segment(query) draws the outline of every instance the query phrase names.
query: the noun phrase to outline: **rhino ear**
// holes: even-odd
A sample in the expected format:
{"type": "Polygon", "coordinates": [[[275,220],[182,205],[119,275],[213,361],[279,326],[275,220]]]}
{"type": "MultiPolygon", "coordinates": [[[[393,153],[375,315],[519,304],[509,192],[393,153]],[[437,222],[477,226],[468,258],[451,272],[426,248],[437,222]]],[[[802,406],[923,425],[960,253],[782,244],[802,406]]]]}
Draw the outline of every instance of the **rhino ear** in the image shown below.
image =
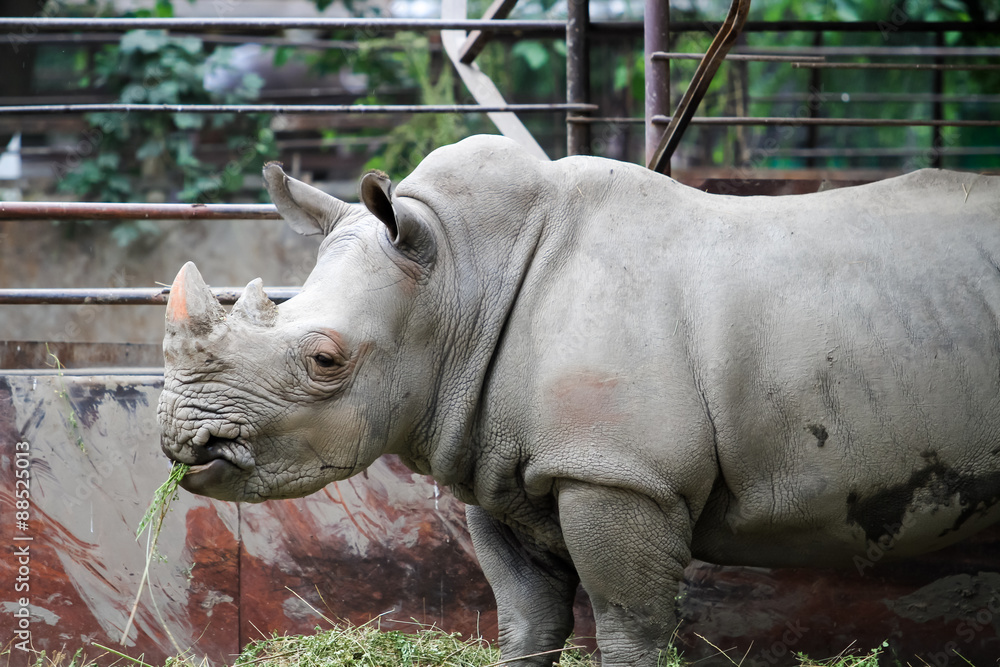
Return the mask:
{"type": "Polygon", "coordinates": [[[391,199],[392,182],[388,175],[380,171],[372,171],[367,173],[362,177],[360,185],[360,193],[361,199],[370,212],[378,218],[387,227],[390,238],[394,242],[398,239],[399,231],[396,216],[391,199]]]}
{"type": "Polygon", "coordinates": [[[264,183],[271,199],[280,214],[294,231],[304,235],[328,234],[341,219],[351,214],[351,206],[316,188],[286,175],[279,162],[268,162],[263,169],[264,183]]]}
{"type": "Polygon", "coordinates": [[[364,175],[360,184],[361,200],[371,213],[386,226],[390,240],[398,248],[404,248],[414,251],[427,262],[431,259],[434,251],[434,242],[431,232],[413,209],[397,199],[393,202],[391,179],[382,171],[373,171],[364,175]]]}

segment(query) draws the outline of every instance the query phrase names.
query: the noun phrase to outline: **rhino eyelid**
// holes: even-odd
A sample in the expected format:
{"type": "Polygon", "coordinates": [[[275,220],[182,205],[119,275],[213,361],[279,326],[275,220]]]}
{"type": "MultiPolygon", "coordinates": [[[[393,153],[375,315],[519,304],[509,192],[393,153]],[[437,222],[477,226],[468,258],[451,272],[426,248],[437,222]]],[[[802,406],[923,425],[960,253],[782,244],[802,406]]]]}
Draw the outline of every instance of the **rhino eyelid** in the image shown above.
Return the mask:
{"type": "Polygon", "coordinates": [[[313,358],[320,367],[325,368],[331,368],[337,366],[338,364],[335,358],[325,353],[320,353],[313,355],[313,358]]]}

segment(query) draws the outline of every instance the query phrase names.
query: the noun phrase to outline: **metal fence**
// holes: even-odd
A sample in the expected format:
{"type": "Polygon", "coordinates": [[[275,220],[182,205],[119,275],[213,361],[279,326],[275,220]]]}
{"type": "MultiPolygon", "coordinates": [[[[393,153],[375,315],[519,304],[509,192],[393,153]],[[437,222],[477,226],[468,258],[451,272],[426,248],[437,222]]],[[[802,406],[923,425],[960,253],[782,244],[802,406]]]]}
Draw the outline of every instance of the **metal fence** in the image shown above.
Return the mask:
{"type": "MultiPolygon", "coordinates": [[[[941,57],[996,56],[1000,49],[936,48],[895,50],[808,48],[786,53],[728,53],[740,32],[880,32],[886,30],[885,22],[798,21],[746,22],[749,0],[735,0],[724,23],[670,22],[668,2],[646,0],[646,23],[590,21],[588,2],[570,2],[567,21],[505,19],[514,4],[513,0],[493,5],[483,19],[289,18],[0,18],[0,30],[15,36],[74,39],[138,29],[170,30],[193,34],[218,33],[260,35],[288,29],[395,31],[469,31],[458,60],[470,64],[491,36],[565,38],[567,47],[567,102],[546,104],[379,105],[238,104],[234,105],[76,104],[31,104],[0,106],[0,116],[23,115],[79,114],[98,111],[140,113],[182,112],[193,113],[353,114],[474,113],[565,113],[569,154],[590,153],[590,128],[596,124],[645,124],[648,166],[669,173],[670,158],[688,124],[712,126],[864,126],[997,127],[1000,120],[927,118],[921,119],[762,117],[694,117],[694,112],[720,64],[726,60],[784,62],[795,68],[929,69],[939,71],[1000,69],[1000,64],[941,64],[941,57]],[[591,38],[640,37],[646,39],[646,118],[601,116],[599,107],[589,101],[589,46],[591,38]],[[700,66],[676,109],[671,109],[670,61],[697,58],[700,66]],[[670,35],[682,32],[708,32],[717,35],[706,55],[670,52],[670,35]],[[827,62],[827,56],[911,56],[937,59],[932,63],[867,63],[827,62]]],[[[0,220],[39,220],[96,219],[105,220],[148,219],[165,220],[278,219],[273,206],[223,205],[9,202],[0,204],[0,220]]],[[[164,304],[168,288],[143,289],[0,289],[0,304],[51,303],[164,304]]],[[[998,27],[988,23],[902,21],[891,26],[893,31],[941,34],[947,32],[990,33],[998,27]]],[[[224,300],[234,300],[241,290],[226,288],[219,293],[224,300]]],[[[287,298],[292,294],[271,291],[274,300],[287,298]]]]}

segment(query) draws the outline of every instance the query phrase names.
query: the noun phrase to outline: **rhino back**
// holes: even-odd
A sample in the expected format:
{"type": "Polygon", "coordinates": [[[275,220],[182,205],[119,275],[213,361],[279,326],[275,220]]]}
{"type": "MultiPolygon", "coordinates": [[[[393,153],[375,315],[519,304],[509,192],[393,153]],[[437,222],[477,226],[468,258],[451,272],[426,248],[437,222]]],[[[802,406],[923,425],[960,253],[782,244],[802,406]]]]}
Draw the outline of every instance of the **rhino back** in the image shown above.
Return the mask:
{"type": "Polygon", "coordinates": [[[1000,496],[1000,332],[996,321],[1000,305],[1000,182],[995,178],[927,171],[868,186],[795,197],[736,198],[707,195],[638,168],[585,158],[560,161],[541,171],[563,186],[550,205],[545,230],[519,293],[494,362],[483,410],[486,438],[502,442],[511,467],[487,466],[480,488],[496,497],[546,497],[561,476],[634,489],[656,498],[680,494],[697,520],[693,553],[708,560],[770,565],[842,561],[887,535],[899,555],[944,545],[995,519],[990,509],[1000,496]]]}
{"type": "Polygon", "coordinates": [[[721,481],[702,523],[706,536],[695,545],[723,562],[757,557],[767,565],[839,558],[876,540],[900,557],[951,543],[995,520],[1000,488],[1000,331],[996,320],[1000,305],[1000,188],[996,179],[937,172],[923,172],[879,184],[811,197],[799,207],[791,225],[772,224],[766,237],[732,231],[743,242],[719,244],[719,265],[728,261],[738,270],[716,271],[698,290],[698,303],[708,303],[692,333],[717,429],[721,481]]]}

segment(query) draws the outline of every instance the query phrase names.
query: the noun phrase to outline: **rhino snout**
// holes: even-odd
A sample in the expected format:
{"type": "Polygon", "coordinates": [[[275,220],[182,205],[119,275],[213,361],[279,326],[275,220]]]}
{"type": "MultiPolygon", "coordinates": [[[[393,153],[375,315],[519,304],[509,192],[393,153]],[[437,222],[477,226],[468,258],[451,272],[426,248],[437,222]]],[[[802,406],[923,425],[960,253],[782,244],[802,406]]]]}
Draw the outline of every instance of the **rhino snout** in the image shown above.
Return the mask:
{"type": "Polygon", "coordinates": [[[230,460],[234,447],[239,445],[235,440],[216,436],[210,436],[200,444],[191,443],[187,446],[175,446],[166,438],[161,435],[161,449],[166,456],[173,461],[195,466],[203,465],[215,460],[223,459],[228,461],[233,465],[237,465],[230,460]]]}

